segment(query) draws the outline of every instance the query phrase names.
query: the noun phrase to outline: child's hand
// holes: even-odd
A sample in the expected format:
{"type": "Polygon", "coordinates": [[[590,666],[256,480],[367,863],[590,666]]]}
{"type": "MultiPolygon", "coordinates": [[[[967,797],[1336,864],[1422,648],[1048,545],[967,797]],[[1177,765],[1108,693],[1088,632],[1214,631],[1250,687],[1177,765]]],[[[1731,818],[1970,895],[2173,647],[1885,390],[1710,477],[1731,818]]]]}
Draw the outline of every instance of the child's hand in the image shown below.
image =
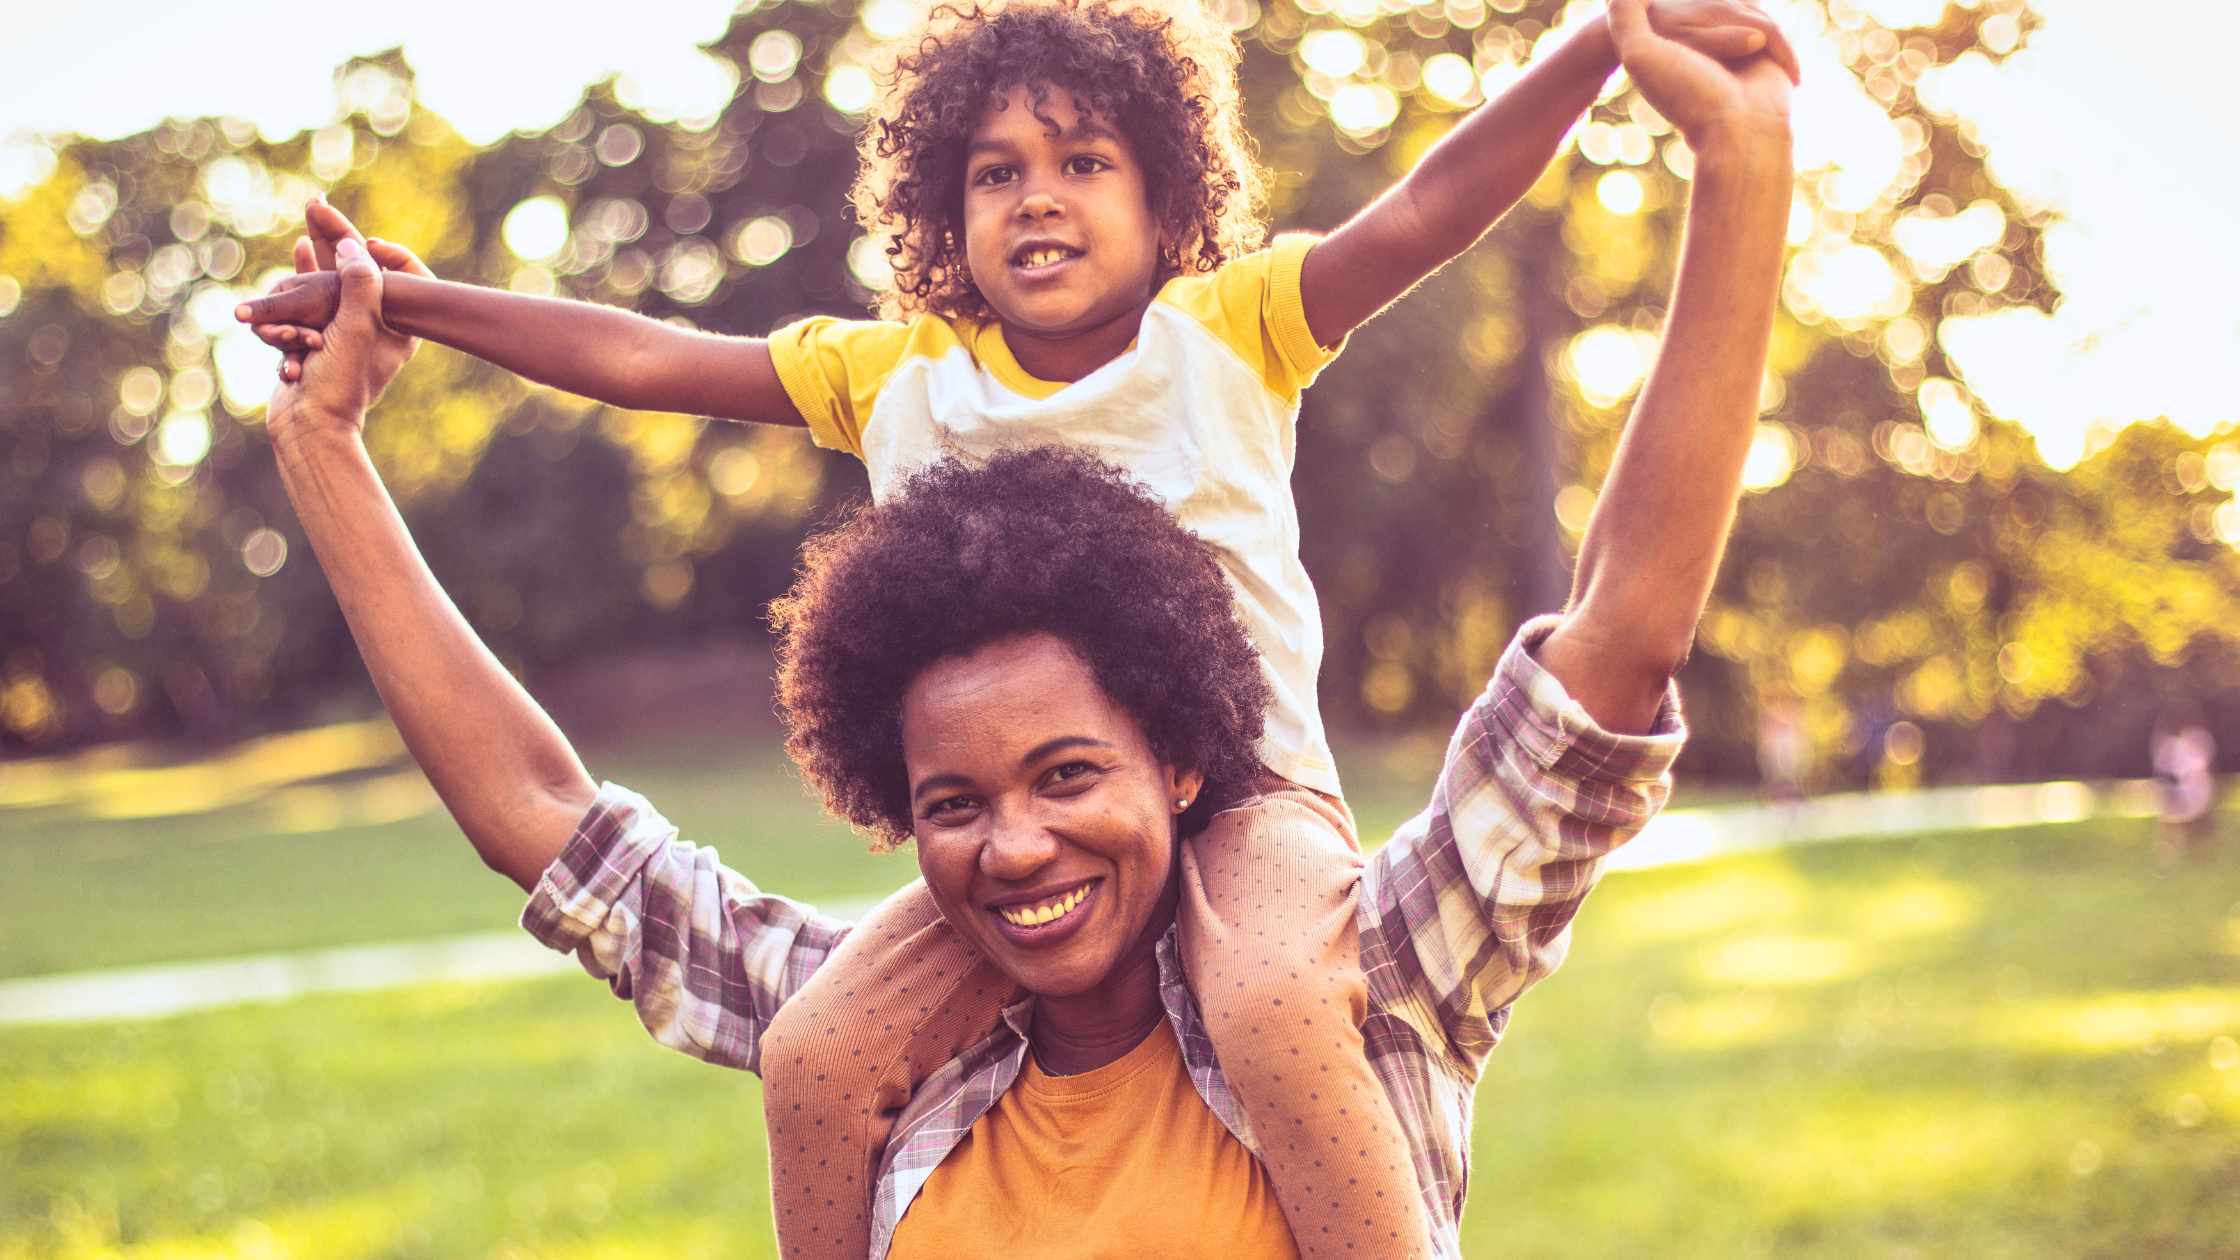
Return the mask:
{"type": "Polygon", "coordinates": [[[261,340],[284,351],[321,348],[315,338],[332,320],[338,306],[339,284],[336,270],[311,270],[280,278],[267,294],[236,306],[235,319],[247,323],[261,340]]]}
{"type": "Polygon", "coordinates": [[[345,215],[316,195],[305,204],[307,235],[296,240],[292,256],[298,274],[282,278],[267,295],[236,306],[236,320],[251,324],[253,333],[285,355],[279,374],[283,382],[300,379],[304,354],[324,348],[321,330],[335,317],[338,287],[334,264],[337,246],[344,239],[359,241],[380,269],[400,271],[432,279],[434,273],[410,250],[394,243],[363,237],[345,215]]]}
{"type": "Polygon", "coordinates": [[[1792,77],[1769,50],[1728,63],[1655,32],[1649,18],[1647,0],[1612,0],[1609,11],[1610,29],[1624,67],[1648,102],[1679,129],[1691,146],[1701,151],[1709,139],[1732,131],[1755,132],[1761,140],[1777,137],[1786,152],[1792,77]]]}
{"type": "Polygon", "coordinates": [[[1801,81],[1801,71],[1795,51],[1776,22],[1750,0],[1651,0],[1647,7],[1649,27],[1655,34],[1722,62],[1731,62],[1763,52],[1782,68],[1793,85],[1801,81]]]}

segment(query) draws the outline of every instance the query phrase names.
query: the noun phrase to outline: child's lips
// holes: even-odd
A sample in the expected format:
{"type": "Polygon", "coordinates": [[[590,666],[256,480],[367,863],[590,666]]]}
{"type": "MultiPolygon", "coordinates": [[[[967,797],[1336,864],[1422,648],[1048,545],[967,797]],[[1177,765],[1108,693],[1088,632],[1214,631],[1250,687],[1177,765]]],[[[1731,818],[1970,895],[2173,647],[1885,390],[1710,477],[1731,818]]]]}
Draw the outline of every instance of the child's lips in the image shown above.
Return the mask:
{"type": "Polygon", "coordinates": [[[1030,248],[1015,256],[1012,266],[1016,275],[1025,280],[1035,280],[1055,276],[1085,256],[1085,251],[1057,246],[1030,248]]]}

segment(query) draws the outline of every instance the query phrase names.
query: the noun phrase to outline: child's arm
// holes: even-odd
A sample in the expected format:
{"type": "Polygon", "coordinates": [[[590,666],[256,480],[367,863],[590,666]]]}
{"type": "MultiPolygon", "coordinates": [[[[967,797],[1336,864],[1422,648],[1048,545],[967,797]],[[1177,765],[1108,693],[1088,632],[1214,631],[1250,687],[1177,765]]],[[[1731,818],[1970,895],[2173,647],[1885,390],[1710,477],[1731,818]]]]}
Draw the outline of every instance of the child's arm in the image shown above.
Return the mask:
{"type": "MultiPolygon", "coordinates": [[[[1545,169],[1574,120],[1591,105],[1619,60],[1606,17],[1598,17],[1533,67],[1511,88],[1475,111],[1428,151],[1408,175],[1307,253],[1299,281],[1308,327],[1320,344],[1331,345],[1475,242],[1527,191],[1545,169]]],[[[1730,60],[1765,52],[1795,80],[1796,57],[1776,24],[1747,0],[1657,0],[1649,15],[1656,34],[1711,57],[1730,60]]]]}
{"type": "MultiPolygon", "coordinates": [[[[536,297],[436,279],[422,269],[390,272],[383,287],[382,322],[392,331],[440,342],[538,382],[616,406],[797,426],[805,423],[780,382],[766,342],[681,329],[625,310],[584,302],[536,297]]],[[[285,279],[271,293],[242,304],[235,313],[281,349],[317,349],[320,329],[334,317],[338,278],[333,270],[316,270],[285,279]]],[[[330,257],[334,239],[361,239],[340,213],[321,201],[306,208],[317,261],[330,257]]]]}

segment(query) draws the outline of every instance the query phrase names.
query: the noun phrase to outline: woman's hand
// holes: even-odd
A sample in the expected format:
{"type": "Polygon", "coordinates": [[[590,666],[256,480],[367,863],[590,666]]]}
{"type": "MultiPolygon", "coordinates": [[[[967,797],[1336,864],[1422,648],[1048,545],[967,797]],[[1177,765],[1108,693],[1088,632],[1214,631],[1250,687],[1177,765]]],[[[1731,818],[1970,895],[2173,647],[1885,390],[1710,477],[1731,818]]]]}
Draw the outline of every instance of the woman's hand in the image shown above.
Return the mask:
{"type": "Polygon", "coordinates": [[[268,405],[267,424],[275,444],[294,440],[302,433],[333,428],[355,436],[362,427],[364,415],[416,349],[419,340],[390,330],[380,319],[382,272],[361,242],[347,238],[336,244],[338,295],[333,319],[318,334],[318,349],[305,357],[293,380],[284,360],[282,377],[268,405]]]}
{"type": "Polygon", "coordinates": [[[1647,101],[1679,129],[1691,147],[1698,150],[1724,142],[1731,132],[1785,138],[1788,132],[1794,56],[1785,67],[1769,49],[1730,65],[1658,33],[1651,25],[1645,0],[1612,0],[1609,12],[1610,29],[1624,67],[1647,101]]]}
{"type": "Polygon", "coordinates": [[[323,348],[323,329],[332,322],[337,302],[338,277],[335,268],[340,243],[346,239],[358,241],[384,271],[397,271],[432,280],[435,274],[409,249],[396,243],[363,236],[347,218],[316,194],[305,205],[306,235],[296,238],[293,251],[294,275],[281,278],[265,296],[240,305],[234,313],[237,320],[250,324],[255,335],[285,355],[278,374],[283,381],[299,380],[306,355],[323,348]]]}

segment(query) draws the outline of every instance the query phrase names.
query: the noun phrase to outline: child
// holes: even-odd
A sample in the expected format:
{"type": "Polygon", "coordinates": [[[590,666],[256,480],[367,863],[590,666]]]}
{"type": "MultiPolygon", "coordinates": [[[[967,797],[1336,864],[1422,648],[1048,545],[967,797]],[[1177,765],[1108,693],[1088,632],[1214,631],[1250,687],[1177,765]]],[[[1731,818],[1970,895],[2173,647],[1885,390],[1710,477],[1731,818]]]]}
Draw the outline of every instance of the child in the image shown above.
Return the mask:
{"type": "MultiPolygon", "coordinates": [[[[396,246],[372,248],[391,267],[382,316],[396,330],[436,339],[542,382],[619,406],[807,426],[817,442],[864,458],[877,496],[926,459],[1050,441],[1085,444],[1132,471],[1219,553],[1276,699],[1266,718],[1263,779],[1173,803],[1185,823],[1180,947],[1223,1067],[1304,1256],[1406,1256],[1453,1249],[1429,1234],[1408,1140],[1368,1059],[1352,906],[1360,865],[1315,701],[1322,633],[1288,485],[1299,396],[1356,326],[1470,245],[1532,184],[1618,63],[1608,30],[1597,17],[1502,96],[1463,121],[1392,190],[1328,237],[1283,236],[1257,253],[1259,175],[1246,151],[1235,87],[1238,44],[1193,0],[1015,0],[994,8],[941,6],[893,46],[853,195],[860,222],[885,240],[896,273],[879,321],[803,320],[759,341],[680,330],[624,311],[434,281],[396,246]]],[[[777,1221],[783,1255],[864,1256],[870,1191],[891,1125],[929,1072],[984,1037],[1015,996],[946,929],[920,883],[881,906],[770,1030],[763,1049],[777,1221]],[[815,1118],[861,1114],[860,1128],[815,1118]]],[[[1772,21],[1740,0],[1660,0],[1658,31],[1717,57],[1788,53],[1772,21]]],[[[313,348],[335,298],[331,272],[296,277],[237,312],[283,349],[313,348]]],[[[317,202],[306,213],[321,259],[350,225],[317,202]]]]}

